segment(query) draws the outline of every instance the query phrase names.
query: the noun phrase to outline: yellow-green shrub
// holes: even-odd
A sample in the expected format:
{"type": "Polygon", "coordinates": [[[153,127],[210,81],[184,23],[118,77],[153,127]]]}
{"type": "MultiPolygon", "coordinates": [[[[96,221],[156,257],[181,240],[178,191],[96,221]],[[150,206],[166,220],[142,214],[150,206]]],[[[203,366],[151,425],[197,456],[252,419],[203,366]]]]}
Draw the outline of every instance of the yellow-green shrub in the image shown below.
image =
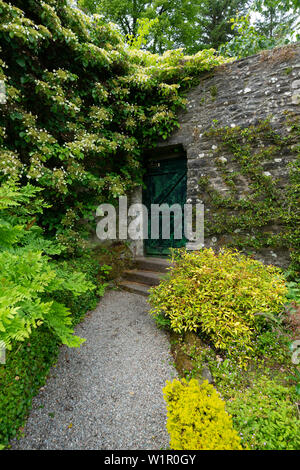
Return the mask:
{"type": "Polygon", "coordinates": [[[238,349],[246,351],[251,349],[251,342],[266,319],[257,313],[270,313],[276,316],[281,310],[285,300],[286,288],[284,279],[279,269],[273,266],[264,265],[260,262],[241,254],[237,251],[225,250],[217,254],[211,249],[204,249],[197,252],[188,252],[181,250],[175,253],[173,266],[167,278],[156,287],[151,290],[150,301],[152,305],[151,313],[156,318],[163,316],[169,320],[170,327],[174,332],[194,331],[199,330],[207,335],[215,347],[229,351],[238,349]]]}
{"type": "Polygon", "coordinates": [[[167,427],[170,437],[170,447],[174,450],[242,450],[241,441],[239,436],[233,428],[231,416],[225,410],[225,402],[222,401],[214,387],[206,381],[200,385],[196,379],[192,379],[189,383],[184,379],[180,380],[176,379],[172,382],[168,382],[163,390],[165,400],[167,404],[167,427]]]}

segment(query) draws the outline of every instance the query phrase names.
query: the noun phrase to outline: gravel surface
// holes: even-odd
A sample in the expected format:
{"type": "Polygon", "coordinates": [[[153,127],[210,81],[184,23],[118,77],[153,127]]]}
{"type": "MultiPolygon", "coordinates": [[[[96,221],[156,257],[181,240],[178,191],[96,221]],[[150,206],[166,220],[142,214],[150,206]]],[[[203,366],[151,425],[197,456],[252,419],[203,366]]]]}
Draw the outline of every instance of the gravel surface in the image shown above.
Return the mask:
{"type": "Polygon", "coordinates": [[[88,340],[78,349],[72,349],[62,346],[57,366],[52,368],[49,379],[33,402],[33,407],[24,430],[25,436],[12,444],[12,449],[103,449],[114,450],[135,449],[158,450],[168,448],[169,440],[165,427],[166,415],[162,392],[166,380],[174,378],[176,374],[170,353],[168,339],[162,331],[158,330],[148,313],[149,307],[146,298],[135,294],[119,291],[110,291],[104,297],[95,311],[88,314],[83,322],[76,327],[76,333],[88,340]]]}

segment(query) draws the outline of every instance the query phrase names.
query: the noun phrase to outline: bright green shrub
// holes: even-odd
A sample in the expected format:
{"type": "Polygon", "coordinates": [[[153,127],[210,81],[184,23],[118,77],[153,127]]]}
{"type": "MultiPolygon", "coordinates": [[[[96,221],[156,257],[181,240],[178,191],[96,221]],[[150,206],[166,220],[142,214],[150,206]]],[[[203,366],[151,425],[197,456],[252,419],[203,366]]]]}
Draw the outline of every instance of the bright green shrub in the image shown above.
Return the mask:
{"type": "Polygon", "coordinates": [[[265,377],[258,378],[247,390],[236,391],[231,400],[227,402],[226,407],[227,411],[232,415],[233,422],[235,427],[243,436],[244,441],[248,444],[249,448],[260,450],[300,450],[300,423],[296,403],[298,401],[297,396],[293,389],[279,384],[265,377]]]}
{"type": "Polygon", "coordinates": [[[222,401],[214,387],[206,381],[199,385],[198,381],[193,379],[188,383],[184,378],[180,381],[176,379],[172,383],[168,381],[165,388],[163,390],[168,412],[167,427],[170,437],[170,447],[174,450],[241,450],[241,440],[237,433],[233,428],[231,418],[225,410],[225,402],[222,401]]]}
{"type": "Polygon", "coordinates": [[[169,319],[171,329],[176,332],[193,331],[198,330],[207,335],[216,348],[227,350],[237,349],[246,351],[251,349],[251,342],[262,325],[266,321],[263,316],[255,315],[262,312],[277,315],[281,310],[285,299],[286,289],[284,279],[279,270],[272,266],[265,266],[260,262],[245,256],[236,251],[224,250],[217,254],[211,249],[204,249],[197,252],[180,251],[175,254],[174,263],[167,278],[156,287],[151,290],[150,301],[152,305],[151,313],[154,317],[162,315],[169,319]]]}
{"type": "Polygon", "coordinates": [[[60,253],[60,249],[36,234],[31,223],[23,224],[21,222],[26,219],[25,212],[30,210],[30,199],[36,195],[37,190],[29,185],[20,188],[12,184],[5,184],[0,187],[0,270],[1,274],[0,295],[0,345],[11,349],[12,342],[25,340],[29,338],[33,329],[44,324],[57,335],[61,342],[70,346],[79,346],[84,340],[73,335],[71,312],[63,303],[57,302],[52,294],[59,292],[70,293],[77,296],[93,289],[94,285],[86,280],[84,274],[80,272],[67,272],[60,266],[52,262],[44,250],[60,253]],[[17,217],[19,205],[22,214],[20,218],[17,217]],[[17,219],[21,223],[16,224],[17,219]]]}

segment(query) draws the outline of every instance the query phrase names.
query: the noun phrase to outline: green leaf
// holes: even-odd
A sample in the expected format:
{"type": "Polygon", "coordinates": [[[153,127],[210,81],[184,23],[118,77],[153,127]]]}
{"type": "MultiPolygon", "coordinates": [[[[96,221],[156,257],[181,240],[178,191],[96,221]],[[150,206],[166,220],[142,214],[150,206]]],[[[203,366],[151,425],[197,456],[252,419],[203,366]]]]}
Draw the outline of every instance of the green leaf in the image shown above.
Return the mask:
{"type": "Polygon", "coordinates": [[[20,58],[16,59],[16,61],[21,67],[25,67],[26,65],[25,59],[23,58],[20,58]]]}

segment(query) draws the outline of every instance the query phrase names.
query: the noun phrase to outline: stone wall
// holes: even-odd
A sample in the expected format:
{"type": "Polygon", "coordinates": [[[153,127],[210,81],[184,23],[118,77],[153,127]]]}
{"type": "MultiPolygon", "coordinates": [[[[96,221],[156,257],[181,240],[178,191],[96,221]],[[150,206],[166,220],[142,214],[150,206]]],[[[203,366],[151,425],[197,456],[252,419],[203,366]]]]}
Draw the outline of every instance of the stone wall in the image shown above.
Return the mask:
{"type": "MultiPolygon", "coordinates": [[[[202,181],[209,179],[210,185],[221,194],[225,195],[231,191],[220,173],[220,164],[226,167],[227,171],[234,173],[238,172],[238,164],[215,137],[206,133],[212,128],[245,128],[258,126],[261,121],[269,118],[272,129],[282,135],[290,130],[285,124],[288,115],[300,116],[300,45],[296,44],[255,55],[217,68],[212,72],[203,76],[199,85],[190,91],[187,96],[188,101],[187,109],[179,114],[180,127],[167,142],[161,143],[160,147],[182,144],[187,154],[188,166],[188,201],[194,203],[202,200],[205,204],[205,217],[209,217],[211,209],[210,201],[200,189],[202,181]]],[[[273,179],[279,179],[282,189],[288,182],[289,167],[288,163],[295,159],[295,152],[281,146],[279,151],[261,163],[265,175],[273,179]]],[[[289,261],[289,252],[284,248],[273,249],[270,245],[255,251],[255,256],[269,263],[286,266],[289,261]]],[[[226,232],[215,236],[208,236],[205,241],[205,245],[217,247],[227,243],[232,237],[226,232]]],[[[247,178],[241,173],[236,180],[236,199],[242,199],[249,189],[247,178]]],[[[279,229],[275,221],[269,221],[267,229],[275,231],[279,229]]],[[[261,226],[261,231],[267,228],[261,226]]]]}

